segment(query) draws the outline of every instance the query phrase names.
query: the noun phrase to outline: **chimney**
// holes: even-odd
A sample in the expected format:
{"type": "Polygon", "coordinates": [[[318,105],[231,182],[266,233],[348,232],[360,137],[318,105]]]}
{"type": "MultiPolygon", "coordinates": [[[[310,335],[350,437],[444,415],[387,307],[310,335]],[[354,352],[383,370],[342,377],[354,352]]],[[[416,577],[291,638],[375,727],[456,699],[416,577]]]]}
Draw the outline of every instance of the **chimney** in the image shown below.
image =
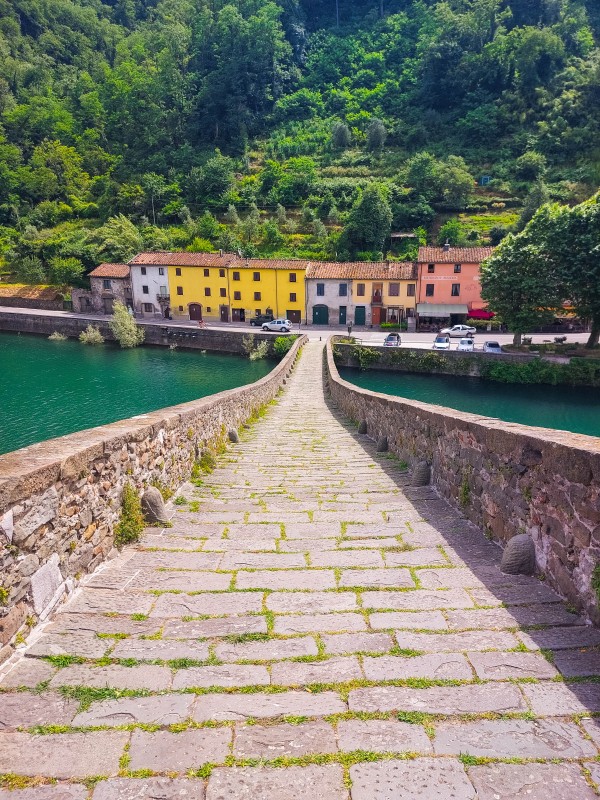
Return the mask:
{"type": "Polygon", "coordinates": [[[221,249],[219,249],[219,255],[222,259],[223,255],[223,250],[221,249]]]}
{"type": "Polygon", "coordinates": [[[450,244],[448,238],[443,246],[443,251],[445,252],[449,252],[450,248],[450,244]]]}

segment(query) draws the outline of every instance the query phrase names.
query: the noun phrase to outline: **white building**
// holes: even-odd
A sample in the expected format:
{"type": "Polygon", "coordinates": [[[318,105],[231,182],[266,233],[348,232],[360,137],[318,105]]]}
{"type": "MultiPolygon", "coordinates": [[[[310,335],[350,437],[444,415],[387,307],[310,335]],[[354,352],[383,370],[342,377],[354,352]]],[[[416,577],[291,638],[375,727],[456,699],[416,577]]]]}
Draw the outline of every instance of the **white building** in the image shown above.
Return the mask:
{"type": "Polygon", "coordinates": [[[129,264],[131,273],[131,279],[134,309],[136,315],[149,318],[169,316],[170,311],[170,296],[168,270],[168,266],[157,266],[143,262],[147,256],[152,254],[143,253],[134,257],[129,264]]]}

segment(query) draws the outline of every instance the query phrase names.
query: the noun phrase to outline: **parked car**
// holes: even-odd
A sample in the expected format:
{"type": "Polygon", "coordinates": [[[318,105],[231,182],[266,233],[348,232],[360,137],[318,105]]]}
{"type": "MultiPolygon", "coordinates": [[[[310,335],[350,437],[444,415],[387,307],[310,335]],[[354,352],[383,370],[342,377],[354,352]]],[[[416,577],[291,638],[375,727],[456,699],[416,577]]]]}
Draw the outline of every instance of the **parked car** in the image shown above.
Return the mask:
{"type": "Polygon", "coordinates": [[[397,333],[389,333],[386,337],[384,341],[384,347],[399,347],[401,344],[401,336],[397,333]]]}
{"type": "Polygon", "coordinates": [[[502,354],[503,352],[500,344],[496,341],[485,341],[483,347],[483,352],[487,353],[502,354]]]}
{"type": "Polygon", "coordinates": [[[473,352],[474,350],[474,342],[472,338],[461,338],[456,349],[460,351],[473,352]]]}
{"type": "Polygon", "coordinates": [[[273,331],[283,333],[287,333],[291,331],[292,327],[292,322],[287,319],[282,318],[280,319],[274,319],[270,321],[265,323],[261,326],[263,331],[273,331]]]}
{"type": "Polygon", "coordinates": [[[441,334],[447,335],[454,338],[457,337],[465,337],[469,335],[475,335],[477,329],[463,324],[455,325],[451,327],[445,328],[440,331],[441,334]]]}
{"type": "Polygon", "coordinates": [[[266,323],[273,321],[274,318],[272,314],[262,314],[254,317],[250,319],[250,325],[260,327],[266,323]]]}
{"type": "Polygon", "coordinates": [[[446,335],[438,335],[435,339],[432,346],[434,350],[450,350],[450,338],[446,335]]]}

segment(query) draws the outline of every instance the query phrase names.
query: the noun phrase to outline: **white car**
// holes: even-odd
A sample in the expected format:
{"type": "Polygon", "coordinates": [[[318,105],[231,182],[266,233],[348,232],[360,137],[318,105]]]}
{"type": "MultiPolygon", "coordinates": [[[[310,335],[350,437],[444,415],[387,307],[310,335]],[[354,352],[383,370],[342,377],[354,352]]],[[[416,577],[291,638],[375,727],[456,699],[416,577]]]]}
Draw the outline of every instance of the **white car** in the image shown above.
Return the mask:
{"type": "Polygon", "coordinates": [[[461,338],[458,344],[457,349],[459,351],[474,352],[474,343],[473,339],[469,338],[461,338]]]}
{"type": "Polygon", "coordinates": [[[455,325],[451,327],[442,329],[440,333],[454,338],[457,337],[465,337],[469,335],[474,335],[477,331],[476,327],[472,327],[465,325],[461,324],[459,325],[455,325]]]}
{"type": "Polygon", "coordinates": [[[501,355],[503,353],[501,345],[496,341],[485,341],[483,347],[483,352],[488,353],[492,353],[501,355]]]}
{"type": "Polygon", "coordinates": [[[261,329],[264,331],[273,331],[283,333],[287,333],[291,331],[292,327],[292,322],[287,319],[275,319],[270,321],[263,324],[261,329]]]}
{"type": "Polygon", "coordinates": [[[437,350],[450,350],[450,338],[446,335],[437,335],[433,343],[432,349],[437,350]]]}

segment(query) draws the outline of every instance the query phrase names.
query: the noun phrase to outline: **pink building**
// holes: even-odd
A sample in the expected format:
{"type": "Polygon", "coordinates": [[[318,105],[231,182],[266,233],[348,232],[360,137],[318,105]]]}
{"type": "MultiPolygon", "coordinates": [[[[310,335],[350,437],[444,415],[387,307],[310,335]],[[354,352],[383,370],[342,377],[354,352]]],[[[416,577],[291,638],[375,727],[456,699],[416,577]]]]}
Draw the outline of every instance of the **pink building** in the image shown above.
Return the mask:
{"type": "Polygon", "coordinates": [[[481,299],[480,264],[493,253],[494,247],[452,247],[447,244],[442,247],[419,247],[418,264],[419,272],[417,313],[420,323],[441,324],[460,324],[473,312],[479,317],[487,304],[481,299]]]}

